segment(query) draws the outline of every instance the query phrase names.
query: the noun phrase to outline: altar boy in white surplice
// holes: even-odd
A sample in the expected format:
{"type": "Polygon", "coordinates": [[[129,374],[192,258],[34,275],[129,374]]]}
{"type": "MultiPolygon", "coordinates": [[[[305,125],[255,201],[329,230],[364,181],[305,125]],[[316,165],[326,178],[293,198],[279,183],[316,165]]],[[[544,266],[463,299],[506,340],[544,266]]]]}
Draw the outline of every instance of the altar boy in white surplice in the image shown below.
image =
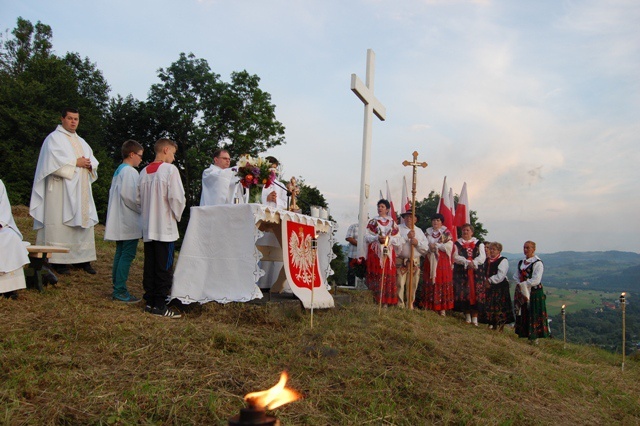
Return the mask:
{"type": "Polygon", "coordinates": [[[137,141],[128,140],[122,144],[121,153],[123,160],[114,173],[110,189],[104,238],[107,241],[116,241],[116,249],[112,270],[113,300],[125,303],[138,303],[140,299],[130,294],[127,287],[130,266],[136,255],[138,242],[142,235],[140,211],[139,182],[139,174],[136,169],[142,161],[143,148],[137,141]]]}
{"type": "Polygon", "coordinates": [[[140,174],[139,188],[140,194],[142,231],[144,246],[144,269],[143,276],[144,298],[146,302],[145,311],[157,316],[171,318],[180,318],[180,314],[176,314],[167,307],[167,299],[170,295],[173,282],[173,269],[174,247],[175,241],[179,238],[178,225],[186,204],[185,194],[179,171],[173,164],[178,145],[172,140],[165,138],[161,138],[154,144],[155,160],[144,168],[140,174]]]}
{"type": "Polygon", "coordinates": [[[30,205],[30,214],[34,219],[34,228],[38,231],[35,244],[70,248],[69,253],[53,253],[49,261],[59,273],[68,274],[71,263],[88,273],[95,274],[90,262],[96,260],[94,233],[94,226],[99,222],[90,184],[97,180],[97,171],[98,163],[91,148],[76,132],[79,122],[79,113],[77,109],[66,108],[62,111],[61,124],[44,140],[39,156],[32,191],[30,205]]]}
{"type": "Polygon", "coordinates": [[[244,199],[241,186],[235,171],[230,168],[231,159],[228,151],[223,149],[219,149],[214,152],[213,159],[214,164],[203,171],[202,178],[202,191],[201,195],[200,206],[207,206],[227,204],[233,204],[235,198],[240,203],[244,203],[244,199]]]}
{"type": "Polygon", "coordinates": [[[0,179],[0,293],[6,297],[16,298],[15,291],[26,287],[23,265],[29,264],[28,253],[25,245],[22,241],[22,235],[15,223],[4,184],[0,179]]]}

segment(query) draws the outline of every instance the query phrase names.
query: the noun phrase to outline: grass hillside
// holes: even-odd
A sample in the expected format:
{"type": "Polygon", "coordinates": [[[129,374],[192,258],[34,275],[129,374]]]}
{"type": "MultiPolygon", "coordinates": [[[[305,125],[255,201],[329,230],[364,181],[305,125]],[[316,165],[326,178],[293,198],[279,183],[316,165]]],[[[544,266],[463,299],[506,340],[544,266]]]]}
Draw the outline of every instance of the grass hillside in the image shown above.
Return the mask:
{"type": "MultiPolygon", "coordinates": [[[[380,316],[368,293],[353,293],[354,303],[331,310],[316,312],[313,331],[309,327],[309,314],[296,305],[207,304],[177,320],[158,318],[142,312],[142,306],[121,305],[110,300],[110,264],[115,245],[101,242],[102,227],[96,228],[98,252],[97,277],[76,271],[45,292],[22,291],[18,300],[0,299],[0,311],[4,313],[0,328],[0,423],[9,425],[144,424],[170,425],[223,424],[243,406],[243,394],[275,385],[282,370],[290,372],[289,386],[303,393],[304,398],[273,411],[284,425],[308,425],[537,424],[640,424],[640,369],[637,361],[628,359],[622,375],[619,356],[589,347],[569,344],[565,350],[560,339],[547,339],[534,346],[508,332],[501,334],[482,328],[472,328],[454,316],[442,318],[431,312],[385,309],[380,316]]],[[[14,215],[27,240],[36,240],[25,208],[15,208],[14,215]]],[[[132,267],[130,291],[141,296],[142,251],[132,267]]]]}

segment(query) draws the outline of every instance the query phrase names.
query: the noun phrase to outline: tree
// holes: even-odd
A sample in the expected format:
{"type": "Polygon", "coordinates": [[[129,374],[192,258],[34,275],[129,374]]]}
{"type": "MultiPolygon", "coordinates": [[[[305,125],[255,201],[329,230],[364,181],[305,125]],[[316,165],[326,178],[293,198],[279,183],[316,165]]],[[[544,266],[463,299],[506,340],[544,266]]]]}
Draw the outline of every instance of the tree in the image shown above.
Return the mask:
{"type": "Polygon", "coordinates": [[[98,174],[108,177],[99,179],[93,186],[94,195],[99,213],[105,213],[112,168],[102,148],[105,133],[102,124],[108,98],[109,87],[101,73],[88,58],[82,59],[78,53],[68,53],[64,59],[51,53],[52,28],[39,22],[34,26],[28,21],[18,17],[17,27],[11,32],[15,38],[4,40],[0,47],[0,139],[3,145],[4,155],[0,157],[0,170],[8,188],[12,203],[29,205],[32,182],[42,140],[59,124],[61,109],[67,105],[79,108],[81,115],[81,134],[93,148],[95,155],[101,163],[98,174]]]}
{"type": "Polygon", "coordinates": [[[153,158],[153,144],[159,137],[167,137],[177,142],[178,150],[175,164],[181,172],[187,200],[187,208],[180,227],[186,226],[190,206],[197,206],[200,200],[202,171],[212,163],[213,152],[219,148],[227,149],[234,160],[242,154],[256,155],[271,147],[284,143],[284,126],[275,119],[275,107],[271,102],[271,96],[259,88],[259,78],[244,71],[231,73],[231,83],[222,82],[218,74],[212,72],[206,60],[197,58],[192,54],[181,53],[177,61],[157,72],[160,83],[152,85],[146,101],[139,101],[130,96],[111,100],[106,124],[107,132],[112,138],[107,150],[116,163],[120,158],[119,150],[122,143],[129,138],[138,140],[145,148],[145,159],[153,158]]]}
{"type": "MultiPolygon", "coordinates": [[[[415,225],[423,229],[431,227],[430,217],[436,213],[438,205],[440,201],[440,195],[433,190],[429,193],[428,197],[416,202],[416,215],[420,218],[415,225]]],[[[471,225],[475,228],[474,236],[480,240],[484,241],[484,239],[488,233],[481,222],[478,221],[477,212],[471,209],[470,213],[471,225]]],[[[455,202],[459,201],[457,194],[454,198],[455,202]]]]}

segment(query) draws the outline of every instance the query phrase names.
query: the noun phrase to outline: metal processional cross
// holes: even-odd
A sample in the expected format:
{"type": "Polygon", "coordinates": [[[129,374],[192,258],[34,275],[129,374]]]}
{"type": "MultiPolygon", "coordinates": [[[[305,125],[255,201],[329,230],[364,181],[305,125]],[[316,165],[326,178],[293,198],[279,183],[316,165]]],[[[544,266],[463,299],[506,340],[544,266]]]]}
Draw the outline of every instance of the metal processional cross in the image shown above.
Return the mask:
{"type": "Polygon", "coordinates": [[[367,214],[369,193],[370,165],[372,134],[373,113],[383,122],[386,117],[386,109],[374,95],[374,80],[375,54],[372,49],[368,49],[367,54],[366,77],[366,85],[354,74],[351,75],[351,89],[365,105],[364,112],[364,121],[361,174],[360,196],[359,201],[359,226],[357,244],[359,257],[365,256],[366,250],[364,246],[364,237],[367,221],[367,214]]]}
{"type": "MultiPolygon", "coordinates": [[[[412,187],[411,214],[415,219],[416,197],[417,167],[425,168],[429,165],[425,162],[417,162],[418,152],[414,150],[413,155],[413,161],[411,162],[405,160],[402,164],[405,166],[412,166],[413,171],[412,176],[412,187]]],[[[414,293],[414,289],[417,284],[413,282],[414,274],[414,266],[413,261],[414,247],[412,243],[410,246],[410,250],[408,278],[408,297],[406,298],[409,309],[413,309],[414,299],[413,301],[414,293]]],[[[414,220],[411,228],[412,232],[415,226],[415,221],[414,220]]]]}

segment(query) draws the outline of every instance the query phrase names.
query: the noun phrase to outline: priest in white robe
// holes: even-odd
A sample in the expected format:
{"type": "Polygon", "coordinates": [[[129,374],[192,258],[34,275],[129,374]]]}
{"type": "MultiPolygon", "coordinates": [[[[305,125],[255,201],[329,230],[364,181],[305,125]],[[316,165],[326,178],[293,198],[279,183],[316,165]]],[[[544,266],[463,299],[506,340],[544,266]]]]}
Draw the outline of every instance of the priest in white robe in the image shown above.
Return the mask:
{"type": "Polygon", "coordinates": [[[22,241],[22,235],[15,223],[12,213],[10,204],[4,184],[0,179],[0,293],[7,297],[16,298],[15,291],[26,288],[26,285],[23,266],[30,263],[26,246],[22,241]]]}
{"type": "Polygon", "coordinates": [[[212,165],[203,171],[202,178],[202,188],[200,206],[207,206],[227,204],[233,204],[235,198],[240,202],[244,202],[244,199],[239,179],[236,174],[230,167],[231,158],[229,152],[223,149],[219,149],[214,152],[212,165]]]}
{"type": "MultiPolygon", "coordinates": [[[[267,206],[284,210],[288,209],[288,193],[287,189],[281,186],[283,184],[273,182],[268,188],[264,187],[262,191],[262,204],[267,205],[267,206]]],[[[279,165],[278,160],[274,157],[270,156],[265,159],[270,161],[273,169],[277,169],[279,165]]],[[[276,182],[279,177],[278,173],[276,173],[276,182]]]]}
{"type": "Polygon", "coordinates": [[[91,184],[97,180],[97,171],[98,163],[90,146],[76,132],[79,122],[79,113],[77,109],[65,108],[62,112],[61,123],[45,140],[41,149],[35,174],[30,203],[30,214],[34,219],[34,227],[37,231],[36,245],[65,247],[70,249],[69,253],[54,253],[49,261],[59,273],[69,273],[69,265],[73,264],[91,274],[96,273],[89,262],[96,260],[94,233],[94,225],[99,222],[92,192],[91,184]]]}

